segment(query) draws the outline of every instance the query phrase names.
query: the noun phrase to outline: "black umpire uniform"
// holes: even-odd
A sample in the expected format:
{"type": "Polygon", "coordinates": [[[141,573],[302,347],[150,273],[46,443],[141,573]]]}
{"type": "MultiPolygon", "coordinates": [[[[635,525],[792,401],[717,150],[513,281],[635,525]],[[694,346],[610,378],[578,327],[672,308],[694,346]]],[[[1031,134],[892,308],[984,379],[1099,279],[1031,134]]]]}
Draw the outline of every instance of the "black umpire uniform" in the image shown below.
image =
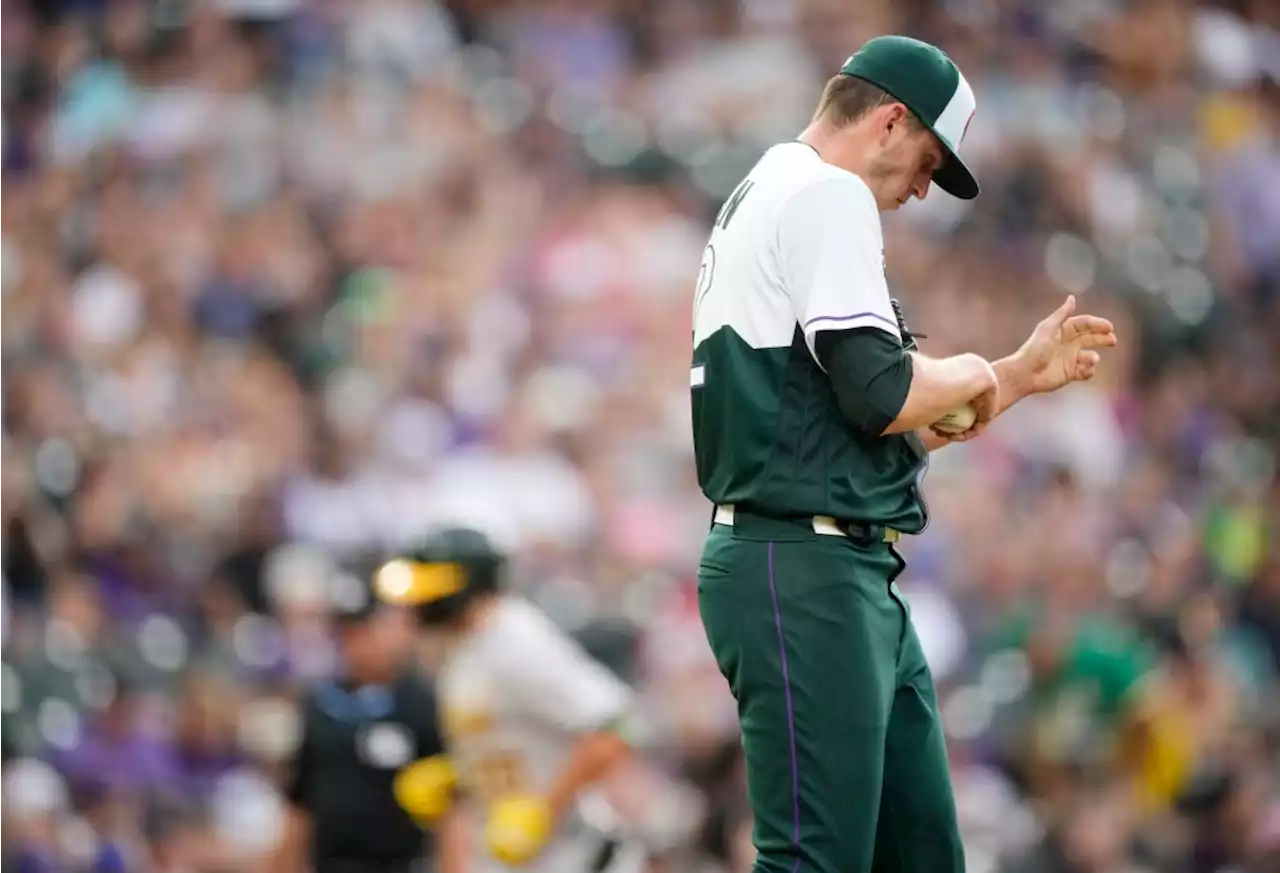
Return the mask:
{"type": "Polygon", "coordinates": [[[393,781],[399,770],[415,760],[444,753],[434,692],[429,682],[409,665],[408,654],[379,685],[358,674],[356,659],[350,657],[355,646],[386,645],[379,623],[388,607],[380,606],[362,582],[359,602],[337,613],[339,642],[350,666],[339,678],[321,682],[308,690],[302,704],[303,732],[285,791],[289,801],[309,818],[311,867],[317,873],[414,873],[433,869],[434,839],[401,808],[393,793],[393,781]]]}

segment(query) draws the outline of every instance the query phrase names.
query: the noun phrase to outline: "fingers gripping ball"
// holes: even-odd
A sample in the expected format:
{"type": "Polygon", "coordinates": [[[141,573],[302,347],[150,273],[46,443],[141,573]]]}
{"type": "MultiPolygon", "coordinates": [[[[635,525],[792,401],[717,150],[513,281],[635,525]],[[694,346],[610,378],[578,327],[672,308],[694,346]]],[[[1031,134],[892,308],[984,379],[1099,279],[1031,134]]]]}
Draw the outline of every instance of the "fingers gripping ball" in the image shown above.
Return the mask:
{"type": "Polygon", "coordinates": [[[966,432],[976,423],[977,413],[972,404],[967,404],[944,416],[932,425],[932,429],[947,434],[958,434],[966,432]]]}
{"type": "Polygon", "coordinates": [[[498,801],[491,806],[485,829],[485,839],[491,855],[504,864],[521,865],[531,860],[540,852],[551,835],[553,828],[553,817],[551,807],[541,798],[529,796],[514,796],[498,801]]]}
{"type": "Polygon", "coordinates": [[[416,760],[397,773],[393,785],[394,796],[401,807],[417,822],[432,822],[444,814],[450,807],[457,777],[448,758],[442,755],[416,760]]]}

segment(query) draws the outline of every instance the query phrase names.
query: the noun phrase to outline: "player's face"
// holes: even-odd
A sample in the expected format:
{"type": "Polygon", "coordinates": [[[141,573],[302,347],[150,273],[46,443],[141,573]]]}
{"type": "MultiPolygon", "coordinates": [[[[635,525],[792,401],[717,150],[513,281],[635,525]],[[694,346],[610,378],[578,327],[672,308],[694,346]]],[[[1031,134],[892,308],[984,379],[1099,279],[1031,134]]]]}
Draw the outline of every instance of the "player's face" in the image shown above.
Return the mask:
{"type": "Polygon", "coordinates": [[[876,182],[875,191],[879,209],[883,211],[895,210],[913,197],[923,200],[927,195],[934,171],[941,166],[944,156],[941,146],[935,135],[922,127],[903,125],[889,137],[884,151],[874,162],[871,175],[876,182]]]}

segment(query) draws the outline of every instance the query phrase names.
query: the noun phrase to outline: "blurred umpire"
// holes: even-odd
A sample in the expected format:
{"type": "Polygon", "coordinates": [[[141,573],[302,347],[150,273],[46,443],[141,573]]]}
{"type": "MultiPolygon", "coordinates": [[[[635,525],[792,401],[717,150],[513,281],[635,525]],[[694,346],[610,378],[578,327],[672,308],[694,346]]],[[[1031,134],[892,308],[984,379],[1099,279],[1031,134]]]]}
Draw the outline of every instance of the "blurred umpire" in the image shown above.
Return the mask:
{"type": "Polygon", "coordinates": [[[367,575],[341,575],[335,588],[335,618],[341,665],[335,677],[309,688],[301,704],[302,736],[285,787],[291,810],[288,831],[270,868],[275,873],[290,873],[307,868],[317,873],[455,873],[460,868],[450,856],[445,805],[433,798],[447,798],[451,789],[438,724],[434,691],[428,681],[411,667],[414,641],[413,618],[404,610],[378,601],[372,594],[367,575]],[[406,813],[396,796],[412,771],[418,820],[406,813]]]}

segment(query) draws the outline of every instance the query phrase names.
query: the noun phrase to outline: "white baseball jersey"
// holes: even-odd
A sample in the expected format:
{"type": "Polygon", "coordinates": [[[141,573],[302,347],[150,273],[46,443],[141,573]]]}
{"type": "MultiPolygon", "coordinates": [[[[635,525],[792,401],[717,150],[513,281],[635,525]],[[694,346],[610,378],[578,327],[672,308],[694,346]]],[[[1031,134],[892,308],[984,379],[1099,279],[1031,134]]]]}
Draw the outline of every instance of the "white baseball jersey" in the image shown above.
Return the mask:
{"type": "MultiPolygon", "coordinates": [[[[497,798],[518,793],[545,793],[566,765],[578,736],[616,722],[631,706],[631,691],[534,606],[520,598],[504,594],[480,627],[459,641],[447,657],[437,684],[447,746],[463,787],[475,797],[477,813],[497,798]]],[[[530,873],[582,873],[589,869],[603,842],[600,835],[570,816],[537,859],[518,870],[530,873]]],[[[492,873],[509,869],[489,856],[481,838],[476,840],[478,856],[469,869],[478,873],[492,873]]]]}
{"type": "Polygon", "coordinates": [[[881,219],[873,193],[859,176],[823,161],[812,145],[796,141],[778,144],[767,151],[720,209],[706,249],[695,295],[694,346],[698,346],[724,328],[729,328],[748,348],[760,350],[790,348],[797,326],[811,352],[814,336],[822,330],[876,327],[898,337],[899,331],[886,282],[881,219]]]}
{"type": "Polygon", "coordinates": [[[866,328],[882,331],[900,344],[902,339],[885,276],[882,227],[874,195],[860,177],[823,161],[813,147],[798,141],[776,145],[764,154],[720,209],[704,252],[694,300],[691,402],[697,472],[703,493],[715,504],[749,504],[789,516],[823,515],[886,525],[912,534],[926,525],[917,481],[926,453],[913,433],[866,440],[855,436],[816,355],[816,338],[821,332],[866,328]]]}

